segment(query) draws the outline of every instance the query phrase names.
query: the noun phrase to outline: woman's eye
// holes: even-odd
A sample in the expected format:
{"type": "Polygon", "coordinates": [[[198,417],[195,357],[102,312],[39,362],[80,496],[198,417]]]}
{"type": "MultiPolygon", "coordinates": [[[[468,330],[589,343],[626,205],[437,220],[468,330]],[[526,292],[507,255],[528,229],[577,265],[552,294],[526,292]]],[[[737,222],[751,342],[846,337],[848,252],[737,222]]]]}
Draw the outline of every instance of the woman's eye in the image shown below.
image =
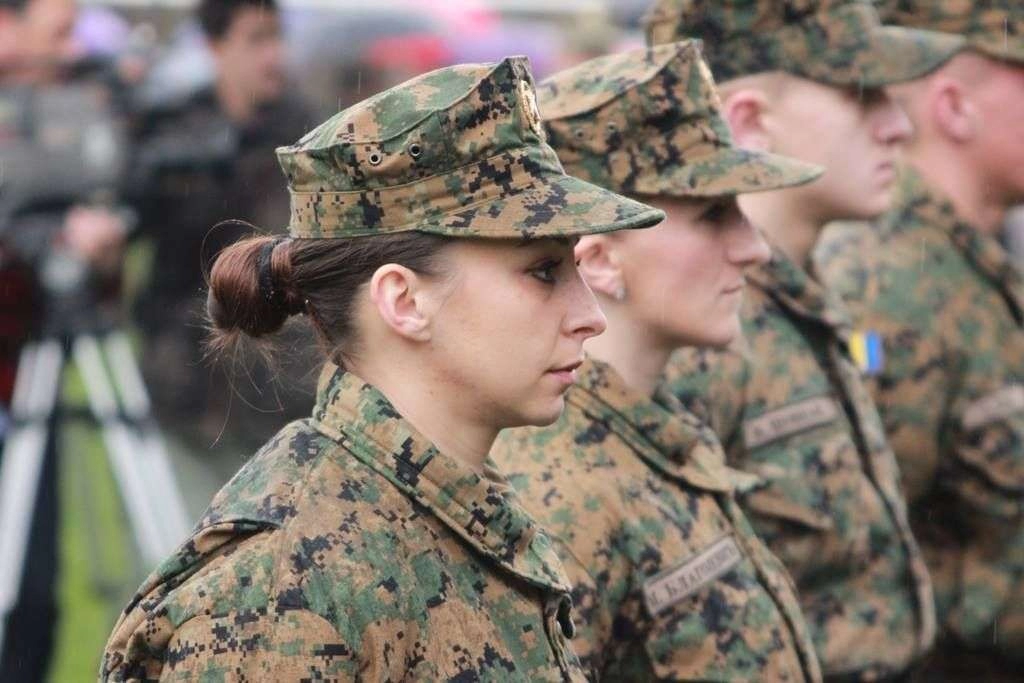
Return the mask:
{"type": "Polygon", "coordinates": [[[535,278],[547,284],[554,284],[556,281],[556,272],[562,261],[559,260],[555,261],[547,261],[534,268],[530,272],[535,278]]]}
{"type": "Polygon", "coordinates": [[[727,210],[726,204],[720,203],[716,203],[707,208],[701,215],[699,220],[703,222],[708,222],[715,223],[723,219],[727,210]]]}

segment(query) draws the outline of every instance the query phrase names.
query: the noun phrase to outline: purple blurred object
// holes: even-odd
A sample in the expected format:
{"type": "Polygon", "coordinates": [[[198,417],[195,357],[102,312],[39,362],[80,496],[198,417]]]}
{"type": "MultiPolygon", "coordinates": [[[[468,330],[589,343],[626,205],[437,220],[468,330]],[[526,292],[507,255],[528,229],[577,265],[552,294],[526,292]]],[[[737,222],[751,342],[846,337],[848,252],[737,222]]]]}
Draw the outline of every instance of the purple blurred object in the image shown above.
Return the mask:
{"type": "Polygon", "coordinates": [[[112,9],[91,5],[80,9],[72,35],[74,43],[84,57],[112,57],[123,52],[128,43],[132,27],[125,18],[112,9]]]}

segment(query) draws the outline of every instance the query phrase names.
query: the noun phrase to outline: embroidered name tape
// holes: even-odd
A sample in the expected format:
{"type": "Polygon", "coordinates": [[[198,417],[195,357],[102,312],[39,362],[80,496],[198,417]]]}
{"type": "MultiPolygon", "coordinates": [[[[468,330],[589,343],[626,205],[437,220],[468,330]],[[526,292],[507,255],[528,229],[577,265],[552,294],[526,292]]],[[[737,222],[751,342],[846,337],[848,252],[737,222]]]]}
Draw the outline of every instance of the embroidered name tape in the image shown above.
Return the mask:
{"type": "Polygon", "coordinates": [[[705,585],[725,574],[742,559],[742,554],[733,537],[726,536],[683,563],[646,581],[643,586],[644,599],[648,612],[653,616],[684,599],[705,585]]]}
{"type": "Polygon", "coordinates": [[[780,439],[830,422],[839,416],[839,408],[833,399],[826,397],[816,397],[771,411],[751,420],[744,422],[743,427],[744,441],[747,449],[754,449],[780,439]]]}
{"type": "Polygon", "coordinates": [[[963,425],[968,430],[973,430],[999,420],[1004,419],[1016,413],[1024,411],[1024,385],[1015,384],[1004,387],[973,402],[964,410],[963,425]]]}

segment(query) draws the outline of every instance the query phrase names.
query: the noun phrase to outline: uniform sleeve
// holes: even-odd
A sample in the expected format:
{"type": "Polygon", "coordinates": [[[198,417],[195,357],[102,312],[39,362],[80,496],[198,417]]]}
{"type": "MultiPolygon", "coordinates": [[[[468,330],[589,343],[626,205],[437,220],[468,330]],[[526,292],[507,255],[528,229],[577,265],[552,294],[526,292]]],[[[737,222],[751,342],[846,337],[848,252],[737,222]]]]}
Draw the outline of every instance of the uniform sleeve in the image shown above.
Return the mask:
{"type": "Polygon", "coordinates": [[[1024,386],[993,375],[992,365],[984,354],[973,354],[963,360],[964,371],[945,423],[940,443],[946,445],[939,474],[939,491],[954,502],[945,522],[957,531],[957,544],[938,545],[939,551],[957,556],[944,558],[938,563],[946,575],[936,577],[937,601],[950,629],[970,645],[999,648],[1019,658],[1024,641],[1024,606],[1020,597],[1024,594],[1024,386]]]}
{"type": "Polygon", "coordinates": [[[735,448],[742,445],[741,426],[746,398],[746,389],[750,375],[750,368],[742,349],[720,350],[685,348],[674,353],[666,369],[663,385],[658,391],[666,391],[691,412],[711,427],[718,437],[727,452],[733,452],[735,448]]]}
{"type": "Polygon", "coordinates": [[[198,680],[243,681],[273,680],[284,681],[317,680],[354,680],[358,672],[354,653],[329,622],[320,616],[306,610],[290,610],[268,613],[264,610],[232,611],[222,616],[197,616],[182,624],[175,632],[168,643],[159,674],[159,681],[193,681],[198,680]]]}

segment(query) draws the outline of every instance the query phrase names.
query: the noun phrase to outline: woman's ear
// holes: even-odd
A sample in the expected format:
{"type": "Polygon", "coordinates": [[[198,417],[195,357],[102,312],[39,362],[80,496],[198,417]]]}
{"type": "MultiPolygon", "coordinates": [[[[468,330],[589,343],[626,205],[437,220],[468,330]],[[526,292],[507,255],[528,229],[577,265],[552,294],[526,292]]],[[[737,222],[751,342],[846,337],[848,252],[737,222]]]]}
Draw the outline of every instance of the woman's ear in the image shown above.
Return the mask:
{"type": "Polygon", "coordinates": [[[742,148],[760,151],[771,151],[772,139],[766,119],[769,111],[769,103],[767,95],[763,90],[753,87],[746,87],[727,94],[723,102],[723,112],[737,145],[742,148]]]}
{"type": "Polygon", "coordinates": [[[621,292],[624,292],[626,284],[617,247],[618,241],[625,236],[592,235],[581,237],[574,250],[575,257],[579,263],[579,271],[588,285],[593,291],[611,299],[621,299],[621,292]]]}
{"type": "Polygon", "coordinates": [[[429,341],[431,337],[430,318],[425,305],[425,282],[413,271],[403,266],[395,264],[385,264],[376,270],[369,283],[370,298],[383,322],[396,334],[411,341],[422,342],[429,341]]]}

